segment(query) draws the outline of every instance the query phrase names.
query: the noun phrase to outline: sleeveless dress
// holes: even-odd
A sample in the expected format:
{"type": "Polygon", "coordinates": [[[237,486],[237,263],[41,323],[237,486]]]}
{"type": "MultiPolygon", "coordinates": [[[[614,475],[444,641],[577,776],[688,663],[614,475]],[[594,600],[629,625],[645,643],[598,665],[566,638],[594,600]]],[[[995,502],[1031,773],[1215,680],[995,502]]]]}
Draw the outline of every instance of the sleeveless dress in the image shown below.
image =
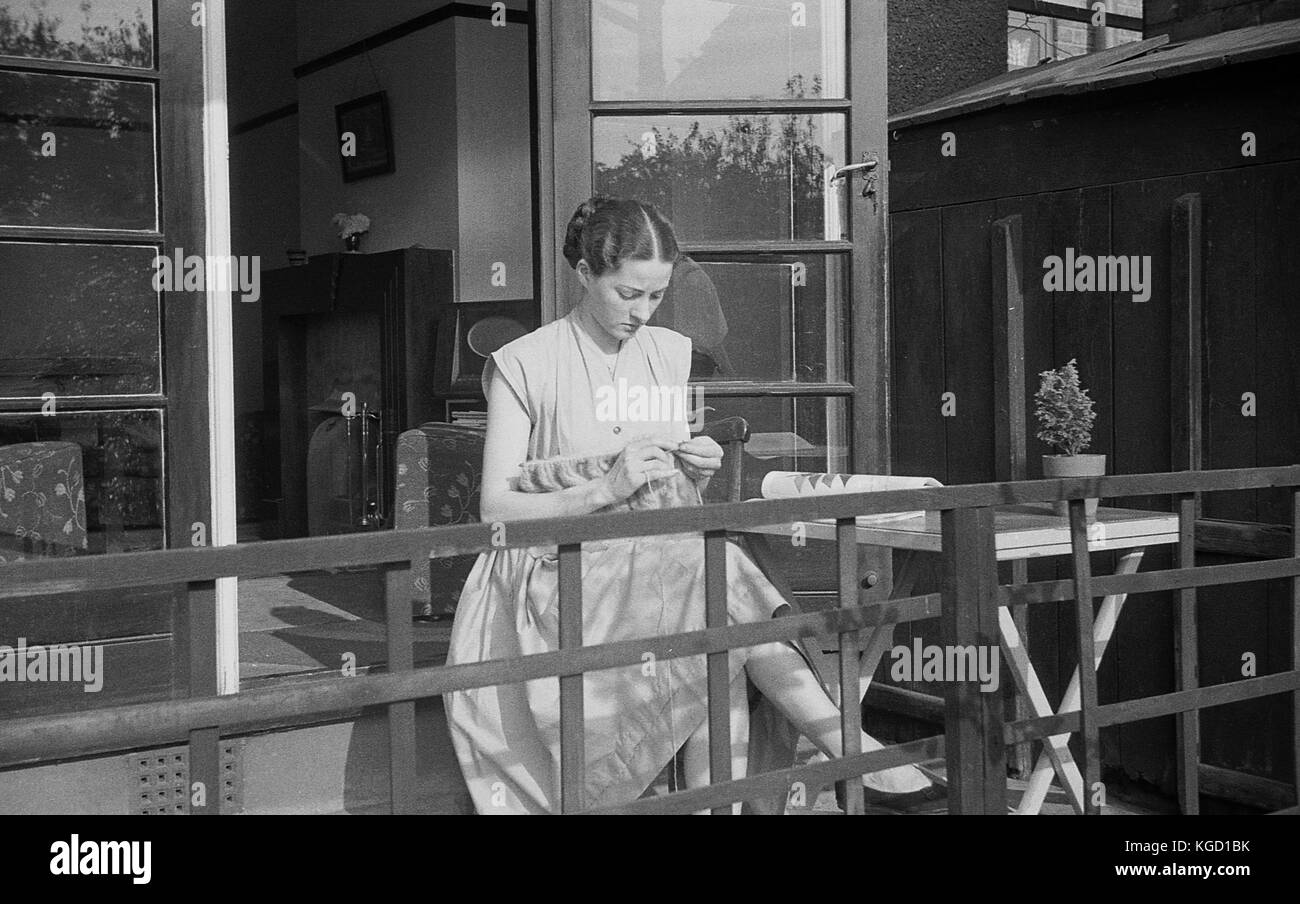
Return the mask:
{"type": "MultiPolygon", "coordinates": [[[[493,352],[483,374],[484,391],[498,370],[531,420],[528,460],[615,452],[640,435],[659,435],[674,441],[690,439],[686,417],[669,405],[636,405],[636,387],[686,387],[691,361],[691,340],[666,328],[645,326],[622,345],[613,379],[598,347],[571,313],[493,352]]],[[[694,656],[587,673],[584,684],[586,802],[592,806],[638,799],[706,715],[706,657],[694,656]]],[[[446,709],[454,747],[479,814],[559,812],[559,680],[551,678],[448,694],[446,709]]],[[[589,645],[698,630],[705,628],[704,559],[701,533],[585,543],[582,556],[584,643],[589,645]]],[[[515,657],[558,650],[558,559],[555,548],[490,550],[479,557],[463,589],[454,621],[447,665],[515,657]]],[[[768,619],[787,602],[743,550],[727,542],[728,612],[732,624],[768,619]]],[[[733,681],[744,667],[748,650],[734,650],[728,660],[733,681]]]]}

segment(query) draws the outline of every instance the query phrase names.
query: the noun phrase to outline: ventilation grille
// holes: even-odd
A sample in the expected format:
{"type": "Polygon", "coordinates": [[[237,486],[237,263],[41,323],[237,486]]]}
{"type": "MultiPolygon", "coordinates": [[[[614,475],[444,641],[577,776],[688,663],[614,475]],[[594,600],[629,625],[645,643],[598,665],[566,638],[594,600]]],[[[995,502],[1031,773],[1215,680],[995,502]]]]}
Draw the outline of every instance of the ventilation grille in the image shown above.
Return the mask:
{"type": "MultiPolygon", "coordinates": [[[[191,808],[188,747],[183,745],[131,754],[127,759],[135,776],[131,812],[137,815],[189,815],[191,808]]],[[[242,808],[242,740],[221,741],[220,786],[221,812],[225,814],[238,813],[242,808]]]]}

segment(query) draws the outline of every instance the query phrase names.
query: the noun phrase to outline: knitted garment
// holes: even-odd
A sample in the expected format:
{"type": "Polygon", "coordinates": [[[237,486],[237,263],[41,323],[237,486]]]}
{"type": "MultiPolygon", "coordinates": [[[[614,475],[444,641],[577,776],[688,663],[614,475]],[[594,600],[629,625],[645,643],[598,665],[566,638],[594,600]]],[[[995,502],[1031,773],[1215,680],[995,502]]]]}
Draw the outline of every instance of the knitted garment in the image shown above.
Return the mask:
{"type": "MultiPolygon", "coordinates": [[[[552,492],[584,484],[605,475],[613,466],[620,453],[609,453],[598,456],[575,456],[533,460],[522,463],[518,485],[518,491],[532,493],[552,492]]],[[[650,480],[627,499],[599,511],[648,510],[702,505],[699,487],[679,469],[669,477],[650,480]]]]}

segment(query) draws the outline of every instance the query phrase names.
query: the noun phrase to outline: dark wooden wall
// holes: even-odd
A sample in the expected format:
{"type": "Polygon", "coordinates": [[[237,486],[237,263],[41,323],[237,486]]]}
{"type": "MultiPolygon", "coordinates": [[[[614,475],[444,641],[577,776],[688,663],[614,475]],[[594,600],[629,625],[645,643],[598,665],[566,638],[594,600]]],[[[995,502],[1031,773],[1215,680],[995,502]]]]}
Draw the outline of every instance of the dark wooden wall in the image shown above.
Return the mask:
{"type": "MultiPolygon", "coordinates": [[[[1300,108],[1295,89],[1295,57],[1226,68],[1108,92],[1050,98],[896,130],[891,155],[892,460],[894,473],[932,475],[950,484],[996,480],[994,401],[994,306],[990,251],[992,223],[1011,214],[1022,217],[1025,345],[1029,478],[1041,477],[1041,454],[1050,451],[1035,438],[1032,408],[1039,372],[1074,358],[1099,411],[1091,451],[1107,454],[1110,474],[1171,471],[1172,319],[1186,302],[1171,291],[1172,211],[1176,198],[1198,193],[1204,216],[1204,468],[1292,465],[1300,460],[1300,108]],[[1135,304],[1127,293],[1052,294],[1043,290],[1043,258],[1069,248],[1088,254],[1151,255],[1153,288],[1150,301],[1135,304]],[[957,158],[939,155],[944,132],[957,135],[957,158]],[[1258,156],[1241,156],[1244,131],[1256,133],[1258,156]],[[941,416],[941,395],[956,394],[956,417],[941,416]],[[1257,398],[1257,417],[1242,416],[1243,393],[1257,398]]],[[[1240,678],[1243,653],[1256,653],[1260,675],[1284,668],[1292,629],[1284,581],[1200,590],[1201,682],[1209,685],[1240,678]]],[[[1174,691],[1172,595],[1164,593],[1130,597],[1098,679],[1102,702],[1174,691]]],[[[1290,717],[1283,697],[1208,710],[1203,715],[1202,761],[1289,782],[1290,717]]],[[[1171,717],[1103,731],[1103,758],[1130,775],[1172,789],[1174,724],[1171,717]]],[[[1031,648],[1049,697],[1057,701],[1074,665],[1074,617],[1066,607],[1034,606],[1030,623],[1031,648]]],[[[1284,491],[1211,495],[1205,499],[1204,517],[1247,522],[1288,522],[1284,491]]],[[[1065,565],[1035,562],[1029,579],[1066,577],[1065,565]]],[[[1168,550],[1149,550],[1143,569],[1169,568],[1168,550]]],[[[1128,499],[1123,505],[1168,509],[1165,499],[1128,499]]],[[[1114,554],[1095,557],[1094,568],[1114,569],[1114,554]]],[[[937,643],[935,626],[920,623],[916,629],[937,643]]],[[[1206,554],[1203,564],[1236,560],[1206,554]]]]}

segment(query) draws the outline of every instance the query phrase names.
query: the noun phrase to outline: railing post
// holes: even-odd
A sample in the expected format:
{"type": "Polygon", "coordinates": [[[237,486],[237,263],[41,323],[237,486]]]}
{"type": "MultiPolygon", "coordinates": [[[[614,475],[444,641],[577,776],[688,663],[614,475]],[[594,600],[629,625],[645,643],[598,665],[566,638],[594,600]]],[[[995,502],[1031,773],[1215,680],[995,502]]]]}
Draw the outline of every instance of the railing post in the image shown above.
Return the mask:
{"type": "MultiPolygon", "coordinates": [[[[1193,709],[1176,716],[1178,794],[1181,812],[1186,815],[1199,814],[1199,753],[1200,733],[1199,710],[1193,709]]],[[[1177,591],[1177,602],[1174,610],[1175,626],[1175,656],[1177,664],[1177,690],[1195,689],[1199,684],[1198,665],[1197,592],[1195,588],[1183,588],[1177,591]]],[[[1175,567],[1182,569],[1195,567],[1195,531],[1198,503],[1195,493],[1187,493],[1176,496],[1179,518],[1179,540],[1175,567]]]]}
{"type": "MultiPolygon", "coordinates": [[[[415,811],[416,787],[416,772],[415,701],[406,701],[387,705],[387,717],[389,733],[390,805],[392,814],[409,814],[415,811]]],[[[414,666],[414,638],[411,602],[412,562],[386,564],[382,570],[385,586],[387,666],[390,673],[410,671],[414,666]]]]}
{"type": "MultiPolygon", "coordinates": [[[[729,651],[721,651],[707,655],[707,700],[709,743],[710,783],[717,784],[732,780],[731,760],[729,651]]],[[[726,531],[710,531],[705,533],[704,546],[705,560],[706,628],[727,627],[727,613],[726,531]]],[[[712,809],[714,815],[730,815],[734,812],[730,805],[723,805],[712,809]]]]}
{"type": "MultiPolygon", "coordinates": [[[[1025,305],[1021,279],[1023,263],[1023,218],[1017,214],[995,221],[992,228],[991,267],[993,282],[994,372],[995,458],[996,478],[999,482],[1020,481],[1028,478],[1027,451],[1024,318],[1025,305]]],[[[1012,752],[1013,774],[1026,775],[1032,770],[1032,744],[1018,744],[1012,752]]],[[[1029,651],[1028,607],[1012,608],[1012,618],[1027,656],[1029,651]]],[[[1013,717],[1018,720],[1034,716],[1032,704],[1025,694],[1013,692],[1013,717]]],[[[1028,583],[1028,561],[1016,558],[1009,565],[1012,585],[1028,583]]]]}
{"type": "MultiPolygon", "coordinates": [[[[861,754],[860,652],[857,631],[850,631],[839,634],[839,675],[841,706],[842,756],[846,758],[861,754]]],[[[838,560],[839,607],[843,609],[859,606],[858,551],[856,541],[856,518],[838,519],[836,531],[838,560]]],[[[848,780],[844,786],[845,815],[862,815],[864,811],[864,792],[861,780],[848,780]]]]}
{"type": "MultiPolygon", "coordinates": [[[[560,676],[560,778],[561,812],[572,813],[581,810],[585,804],[584,674],[560,676]]],[[[560,650],[577,650],[583,646],[583,610],[581,544],[567,544],[559,547],[558,604],[560,650]]]]}
{"type": "Polygon", "coordinates": [[[1069,520],[1071,539],[1074,598],[1077,619],[1080,703],[1080,736],[1083,742],[1081,762],[1083,814],[1100,815],[1097,793],[1100,788],[1100,749],[1098,728],[1095,721],[1098,702],[1090,554],[1088,548],[1086,499],[1069,499],[1069,520]]]}
{"type": "MultiPolygon", "coordinates": [[[[946,649],[979,648],[1000,649],[997,610],[997,578],[993,510],[988,507],[942,511],[943,568],[941,634],[946,649]]],[[[951,814],[1006,814],[1006,754],[1004,734],[1003,699],[1000,692],[982,693],[977,680],[964,682],[948,681],[945,685],[945,744],[951,814]]]]}
{"type": "MultiPolygon", "coordinates": [[[[186,595],[190,697],[216,696],[218,692],[216,581],[200,581],[187,584],[186,595]]],[[[190,730],[188,739],[189,797],[189,814],[194,815],[220,815],[223,792],[220,770],[220,741],[219,726],[190,730]]]]}

